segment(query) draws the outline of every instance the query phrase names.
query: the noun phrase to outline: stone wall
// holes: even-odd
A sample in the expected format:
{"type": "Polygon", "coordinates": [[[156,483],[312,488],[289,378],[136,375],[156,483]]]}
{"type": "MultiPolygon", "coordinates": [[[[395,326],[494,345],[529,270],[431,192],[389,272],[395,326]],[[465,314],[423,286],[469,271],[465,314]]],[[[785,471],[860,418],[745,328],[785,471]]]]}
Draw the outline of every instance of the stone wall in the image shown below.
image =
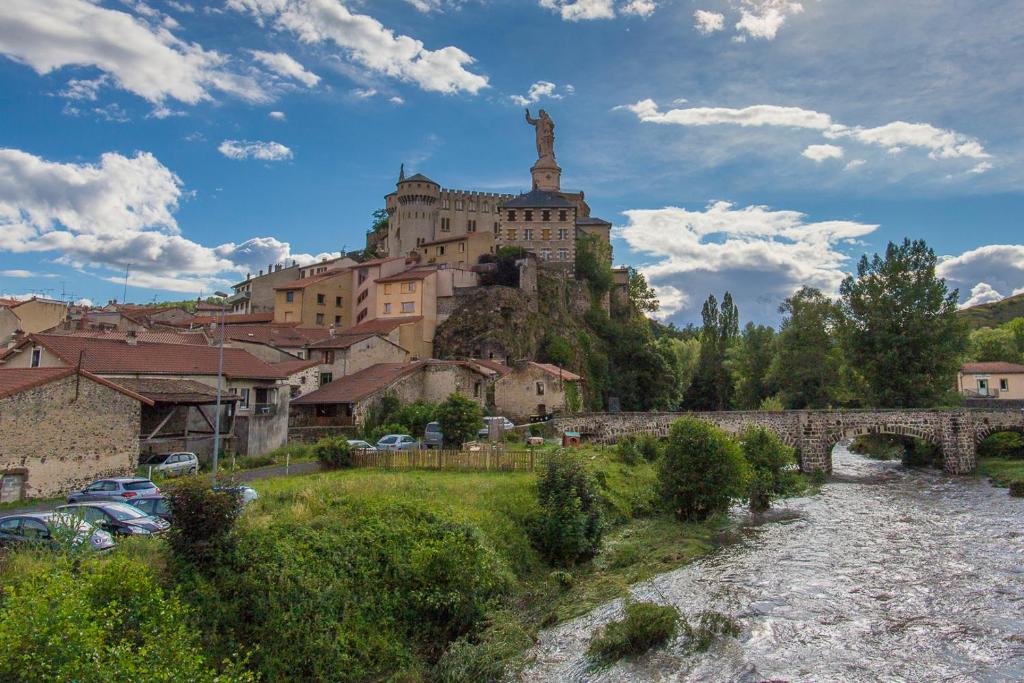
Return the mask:
{"type": "Polygon", "coordinates": [[[139,450],[140,403],[121,393],[83,377],[70,376],[0,400],[0,473],[26,473],[25,497],[51,497],[79,488],[98,478],[130,475],[138,464],[139,450]]]}
{"type": "Polygon", "coordinates": [[[497,413],[518,422],[537,414],[539,405],[545,406],[545,414],[566,412],[565,382],[558,379],[535,365],[524,364],[515,368],[512,372],[496,381],[494,385],[494,403],[497,413]],[[537,383],[543,383],[544,394],[537,394],[537,383]]]}

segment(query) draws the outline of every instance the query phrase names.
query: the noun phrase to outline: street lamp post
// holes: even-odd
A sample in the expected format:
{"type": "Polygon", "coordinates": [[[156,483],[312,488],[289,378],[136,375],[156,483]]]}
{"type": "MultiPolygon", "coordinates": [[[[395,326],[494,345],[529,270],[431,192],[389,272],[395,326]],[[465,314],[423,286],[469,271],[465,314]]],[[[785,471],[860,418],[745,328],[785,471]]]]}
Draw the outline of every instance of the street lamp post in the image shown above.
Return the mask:
{"type": "MultiPolygon", "coordinates": [[[[218,467],[218,462],[220,443],[221,408],[222,400],[222,386],[224,351],[224,342],[225,338],[224,327],[225,306],[222,302],[219,327],[220,325],[219,355],[216,398],[215,428],[212,462],[212,476],[216,478],[218,467]]],[[[223,292],[217,291],[216,296],[226,300],[229,295],[223,292]]]]}

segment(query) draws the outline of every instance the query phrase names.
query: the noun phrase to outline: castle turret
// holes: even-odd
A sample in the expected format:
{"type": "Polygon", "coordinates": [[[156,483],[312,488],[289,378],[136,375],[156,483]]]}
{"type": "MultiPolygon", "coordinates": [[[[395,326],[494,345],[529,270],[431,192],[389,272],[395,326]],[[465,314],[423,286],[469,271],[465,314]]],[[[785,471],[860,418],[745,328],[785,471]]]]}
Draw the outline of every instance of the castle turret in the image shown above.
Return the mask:
{"type": "Polygon", "coordinates": [[[418,173],[407,178],[402,165],[394,199],[395,203],[395,211],[390,215],[388,252],[390,256],[407,256],[420,244],[436,239],[438,216],[438,201],[440,197],[440,185],[424,175],[418,173]]]}

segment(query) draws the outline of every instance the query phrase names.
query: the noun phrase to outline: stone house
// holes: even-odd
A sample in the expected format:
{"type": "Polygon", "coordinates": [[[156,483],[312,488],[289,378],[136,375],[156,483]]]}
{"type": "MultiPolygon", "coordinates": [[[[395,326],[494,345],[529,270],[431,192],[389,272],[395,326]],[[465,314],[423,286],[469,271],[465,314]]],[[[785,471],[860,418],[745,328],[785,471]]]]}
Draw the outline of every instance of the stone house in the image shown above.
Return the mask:
{"type": "Polygon", "coordinates": [[[1005,362],[972,362],[963,364],[957,375],[957,391],[968,398],[975,398],[1009,400],[1024,400],[1024,365],[1005,362]]]}
{"type": "Polygon", "coordinates": [[[391,364],[405,364],[409,359],[410,354],[403,347],[379,333],[367,333],[363,334],[337,334],[309,345],[307,351],[309,359],[318,361],[319,386],[325,385],[339,378],[354,374],[368,367],[384,363],[391,364]]]}
{"type": "Polygon", "coordinates": [[[325,329],[330,327],[343,328],[351,326],[352,277],[348,270],[329,271],[279,285],[275,288],[274,321],[278,323],[297,323],[304,327],[316,327],[325,329]]]}
{"type": "Polygon", "coordinates": [[[77,371],[72,367],[0,369],[0,502],[31,498],[56,496],[81,487],[98,478],[129,475],[134,471],[139,459],[139,426],[142,407],[154,405],[151,400],[87,371],[77,371]]]}
{"type": "Polygon", "coordinates": [[[368,411],[387,394],[393,394],[402,404],[420,401],[441,402],[454,392],[472,399],[484,407],[487,399],[486,386],[496,378],[497,373],[474,363],[459,361],[426,360],[403,364],[388,363],[375,365],[322,386],[319,390],[303,396],[293,401],[292,426],[302,427],[319,426],[353,426],[362,424],[368,411]]]}
{"type": "Polygon", "coordinates": [[[558,366],[530,361],[521,361],[509,365],[487,360],[470,361],[497,372],[498,377],[494,383],[492,404],[495,412],[518,422],[524,422],[530,419],[545,418],[556,415],[563,416],[578,410],[580,397],[582,377],[558,366]]]}
{"type": "Polygon", "coordinates": [[[461,235],[444,237],[440,239],[425,242],[416,247],[415,253],[418,255],[420,263],[442,265],[467,269],[477,264],[481,256],[495,253],[494,234],[489,231],[468,233],[461,235]]]}
{"type": "MultiPolygon", "coordinates": [[[[190,380],[216,388],[219,363],[219,347],[139,342],[131,337],[125,341],[64,335],[30,335],[0,357],[0,367],[11,368],[60,367],[78,367],[109,380],[152,378],[190,380]]],[[[269,364],[240,349],[224,348],[222,393],[239,396],[235,411],[229,403],[222,408],[221,424],[233,424],[233,429],[222,434],[222,438],[234,440],[231,446],[241,455],[261,454],[285,444],[287,439],[287,420],[290,398],[289,378],[296,368],[269,364]]]]}

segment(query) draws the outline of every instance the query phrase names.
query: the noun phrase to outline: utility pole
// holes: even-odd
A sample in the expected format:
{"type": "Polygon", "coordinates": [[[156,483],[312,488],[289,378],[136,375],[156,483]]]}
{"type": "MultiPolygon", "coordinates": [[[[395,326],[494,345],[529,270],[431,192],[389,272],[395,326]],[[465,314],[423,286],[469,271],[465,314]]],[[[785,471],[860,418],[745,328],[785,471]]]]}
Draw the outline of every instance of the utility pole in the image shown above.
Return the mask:
{"type": "MultiPolygon", "coordinates": [[[[221,406],[224,351],[224,324],[225,308],[221,307],[220,324],[219,359],[218,365],[215,422],[215,428],[212,463],[212,474],[215,481],[217,475],[220,440],[221,406]]],[[[226,299],[228,295],[219,291],[214,293],[220,297],[226,299]]]]}
{"type": "Polygon", "coordinates": [[[129,274],[130,262],[126,266],[125,271],[124,286],[123,293],[122,304],[127,304],[127,291],[129,274]]]}

